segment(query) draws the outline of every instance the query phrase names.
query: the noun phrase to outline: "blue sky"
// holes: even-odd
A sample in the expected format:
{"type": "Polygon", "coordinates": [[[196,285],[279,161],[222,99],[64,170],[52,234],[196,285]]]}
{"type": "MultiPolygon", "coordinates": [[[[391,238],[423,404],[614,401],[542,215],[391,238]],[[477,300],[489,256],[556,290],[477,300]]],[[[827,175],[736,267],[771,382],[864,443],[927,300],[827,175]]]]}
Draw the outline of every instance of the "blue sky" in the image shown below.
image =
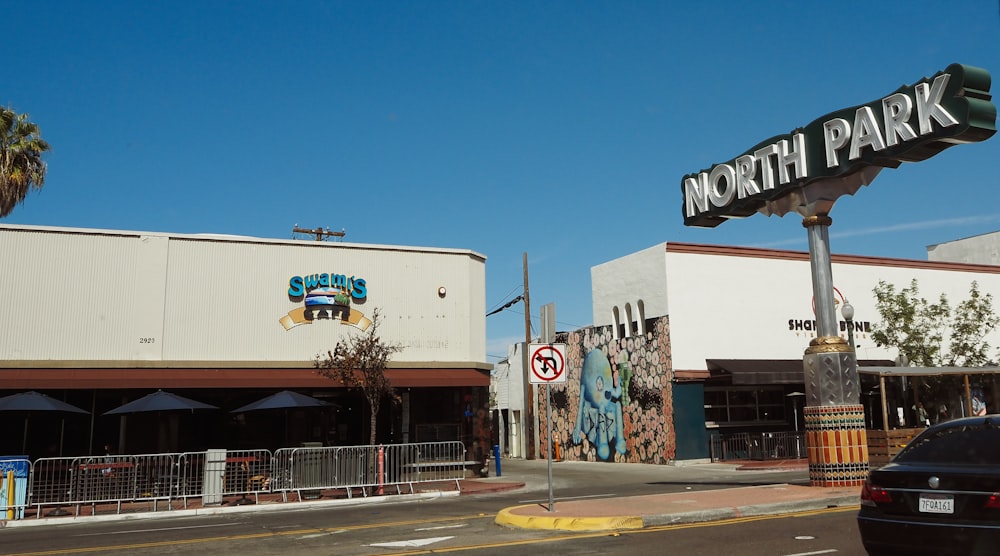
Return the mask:
{"type": "MultiPolygon", "coordinates": [[[[789,132],[833,111],[876,100],[956,62],[981,67],[1000,77],[1000,7],[995,0],[791,2],[478,2],[40,1],[5,4],[0,103],[31,116],[52,146],[46,186],[4,219],[4,223],[289,238],[294,225],[347,230],[346,241],[471,249],[487,256],[487,311],[522,292],[522,253],[528,252],[533,323],[537,334],[539,306],[554,302],[560,331],[591,325],[590,267],[665,241],[807,250],[801,218],[756,216],[707,230],[683,226],[680,177],[730,159],[769,137],[789,132]]],[[[923,162],[883,171],[875,182],[834,207],[830,246],[838,253],[921,259],[932,244],[1000,230],[1000,138],[960,146],[923,162]]],[[[522,304],[487,318],[489,362],[506,354],[506,344],[525,338],[522,304]]]]}

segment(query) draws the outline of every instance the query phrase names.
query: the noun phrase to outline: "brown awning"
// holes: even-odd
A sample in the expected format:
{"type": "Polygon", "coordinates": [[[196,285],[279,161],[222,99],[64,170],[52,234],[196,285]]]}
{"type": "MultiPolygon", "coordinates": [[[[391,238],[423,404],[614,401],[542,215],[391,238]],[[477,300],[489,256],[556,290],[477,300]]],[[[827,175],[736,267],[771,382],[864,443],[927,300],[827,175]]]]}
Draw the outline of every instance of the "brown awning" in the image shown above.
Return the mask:
{"type": "MultiPolygon", "coordinates": [[[[8,368],[0,370],[0,390],[29,389],[108,389],[141,388],[328,388],[342,386],[341,382],[321,376],[311,368],[183,368],[75,368],[8,368]]],[[[441,387],[488,386],[491,380],[487,371],[471,368],[430,368],[410,369],[392,368],[385,371],[394,387],[441,387]]]]}
{"type": "MultiPolygon", "coordinates": [[[[803,359],[784,360],[755,360],[733,359],[708,359],[706,362],[712,377],[731,376],[733,385],[802,384],[804,381],[803,359]]],[[[884,361],[872,360],[860,360],[857,365],[866,366],[884,364],[884,361]]]]}

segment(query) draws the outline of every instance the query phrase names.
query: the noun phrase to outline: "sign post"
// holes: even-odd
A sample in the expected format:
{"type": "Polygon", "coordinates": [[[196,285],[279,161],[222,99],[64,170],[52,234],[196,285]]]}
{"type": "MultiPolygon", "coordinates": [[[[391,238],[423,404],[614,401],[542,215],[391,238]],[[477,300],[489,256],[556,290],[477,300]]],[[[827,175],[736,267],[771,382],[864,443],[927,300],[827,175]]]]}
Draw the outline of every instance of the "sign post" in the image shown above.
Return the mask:
{"type": "Polygon", "coordinates": [[[714,227],[730,219],[759,213],[782,216],[794,211],[803,217],[802,225],[807,229],[817,334],[803,355],[805,394],[804,416],[811,486],[861,486],[870,468],[855,349],[838,335],[829,240],[830,213],[836,201],[871,183],[883,168],[926,159],[956,144],[984,141],[996,133],[996,107],[991,101],[989,71],[954,63],[944,70],[871,102],[830,113],[786,134],[756,145],[739,156],[682,178],[683,212],[685,226],[714,227]],[[844,461],[830,461],[821,454],[846,453],[844,461]]]}
{"type": "Polygon", "coordinates": [[[549,489],[548,511],[553,512],[554,502],[552,471],[552,431],[551,420],[550,387],[551,383],[566,383],[565,358],[565,344],[558,344],[546,343],[544,344],[531,344],[529,350],[529,381],[533,384],[545,384],[547,441],[547,462],[549,489]]]}

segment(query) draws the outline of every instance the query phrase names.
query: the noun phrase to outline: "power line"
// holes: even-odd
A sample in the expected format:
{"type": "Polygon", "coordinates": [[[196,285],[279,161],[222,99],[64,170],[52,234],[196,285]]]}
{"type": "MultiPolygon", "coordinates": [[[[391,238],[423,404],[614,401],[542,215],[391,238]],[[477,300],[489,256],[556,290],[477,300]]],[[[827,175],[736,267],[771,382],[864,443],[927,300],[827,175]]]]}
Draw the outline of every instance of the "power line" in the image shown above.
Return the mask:
{"type": "Polygon", "coordinates": [[[519,295],[502,306],[486,314],[487,317],[500,312],[504,310],[509,308],[519,302],[523,300],[523,295],[519,295]]]}
{"type": "MultiPolygon", "coordinates": [[[[523,286],[519,284],[518,284],[508,290],[505,294],[500,297],[501,299],[505,299],[509,297],[511,295],[518,290],[523,288],[523,286]]],[[[492,306],[496,308],[496,305],[492,306]]]]}

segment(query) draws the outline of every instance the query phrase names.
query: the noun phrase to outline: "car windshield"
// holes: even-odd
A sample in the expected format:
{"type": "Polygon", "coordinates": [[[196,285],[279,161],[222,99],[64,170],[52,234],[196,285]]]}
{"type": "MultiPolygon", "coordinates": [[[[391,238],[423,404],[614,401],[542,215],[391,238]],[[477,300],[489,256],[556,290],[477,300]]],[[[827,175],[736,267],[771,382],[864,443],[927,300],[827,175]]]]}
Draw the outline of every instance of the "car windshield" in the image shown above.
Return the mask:
{"type": "Polygon", "coordinates": [[[945,464],[1000,465],[1000,428],[988,421],[982,423],[949,427],[933,431],[928,431],[916,438],[895,457],[894,461],[911,463],[918,462],[945,464]]]}

